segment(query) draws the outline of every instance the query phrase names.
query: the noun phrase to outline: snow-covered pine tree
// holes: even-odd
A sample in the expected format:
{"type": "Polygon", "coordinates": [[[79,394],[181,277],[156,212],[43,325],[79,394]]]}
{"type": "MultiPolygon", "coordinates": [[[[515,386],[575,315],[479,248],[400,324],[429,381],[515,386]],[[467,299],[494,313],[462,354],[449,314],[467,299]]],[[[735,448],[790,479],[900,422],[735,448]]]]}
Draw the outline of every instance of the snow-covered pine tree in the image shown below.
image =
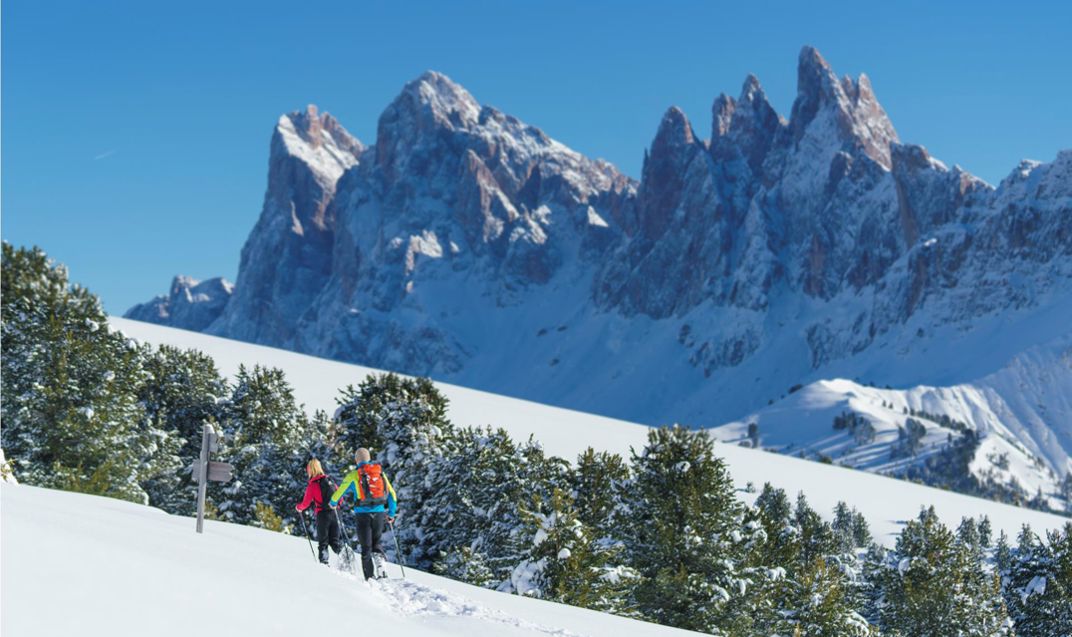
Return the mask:
{"type": "Polygon", "coordinates": [[[764,530],[763,542],[757,547],[760,563],[765,566],[785,569],[798,561],[800,552],[800,533],[794,521],[790,501],[784,490],[773,487],[770,483],[765,483],[763,488],[755,503],[758,520],[764,530]]]}
{"type": "Polygon", "coordinates": [[[602,542],[610,544],[620,543],[626,534],[626,526],[629,522],[629,513],[626,506],[626,496],[631,486],[629,466],[620,455],[596,451],[590,447],[579,456],[572,472],[574,509],[579,520],[587,526],[602,542]]]}
{"type": "Polygon", "coordinates": [[[513,570],[511,581],[514,592],[600,611],[624,615],[631,615],[628,603],[630,589],[637,576],[634,570],[621,564],[623,548],[620,544],[611,544],[601,541],[593,530],[580,520],[571,497],[565,491],[555,488],[548,499],[541,493],[534,494],[538,504],[525,513],[526,532],[531,533],[533,546],[529,556],[513,570]]]}
{"type": "Polygon", "coordinates": [[[221,489],[219,511],[222,518],[229,521],[268,527],[276,526],[274,518],[279,518],[281,530],[293,529],[298,524],[293,506],[301,497],[305,483],[304,467],[307,460],[302,450],[312,437],[308,421],[303,411],[294,401],[292,391],[281,370],[256,366],[252,370],[240,365],[225,412],[223,423],[225,435],[220,457],[235,465],[235,478],[221,489]]]}
{"type": "Polygon", "coordinates": [[[977,527],[980,545],[984,548],[990,548],[992,543],[992,527],[989,518],[985,515],[980,517],[977,527]]]}
{"type": "Polygon", "coordinates": [[[783,608],[771,634],[804,635],[811,637],[865,637],[871,633],[872,629],[867,620],[855,610],[852,593],[844,573],[832,562],[822,558],[815,558],[786,579],[782,595],[783,608]]]}
{"type": "MultiPolygon", "coordinates": [[[[429,569],[434,557],[427,552],[430,548],[423,540],[427,530],[441,524],[440,513],[425,504],[438,490],[451,488],[441,481],[444,469],[443,457],[448,451],[455,429],[446,416],[447,400],[431,381],[425,378],[404,378],[394,374],[369,375],[357,388],[349,386],[341,392],[334,418],[332,465],[337,466],[341,474],[351,466],[353,453],[358,447],[367,447],[382,464],[399,498],[401,516],[397,529],[404,552],[421,567],[429,569]]],[[[349,522],[349,516],[344,514],[344,522],[349,522]]]]}
{"type": "Polygon", "coordinates": [[[431,562],[433,570],[460,579],[473,572],[459,557],[458,552],[468,549],[470,559],[476,559],[480,566],[476,571],[491,574],[483,584],[499,588],[509,586],[512,569],[527,556],[530,538],[525,537],[522,511],[530,505],[535,486],[531,483],[532,468],[527,465],[526,455],[504,430],[466,428],[458,431],[431,472],[432,495],[422,506],[419,514],[423,532],[414,555],[418,563],[431,562]]]}
{"type": "Polygon", "coordinates": [[[919,518],[908,522],[898,539],[895,552],[879,576],[882,588],[883,602],[881,621],[883,630],[889,634],[919,637],[991,636],[1008,634],[1006,611],[997,577],[987,572],[969,547],[958,541],[954,533],[941,523],[932,508],[921,512],[919,518]]]}
{"type": "Polygon", "coordinates": [[[181,443],[177,451],[178,469],[164,473],[146,482],[144,486],[149,495],[151,504],[173,514],[192,515],[196,507],[196,484],[189,469],[200,453],[203,427],[205,423],[217,424],[221,419],[229,391],[227,383],[219,373],[212,358],[196,350],[184,350],[164,345],[153,351],[147,351],[144,357],[147,376],[138,389],[138,396],[149,420],[155,427],[174,436],[181,443]]]}
{"type": "Polygon", "coordinates": [[[886,574],[889,567],[890,556],[885,548],[874,541],[869,547],[862,560],[860,584],[856,589],[856,606],[861,609],[861,613],[871,624],[876,626],[880,625],[882,612],[885,605],[885,600],[883,590],[883,578],[886,574]]]}
{"type": "Polygon", "coordinates": [[[345,472],[346,464],[342,464],[339,459],[343,454],[338,451],[341,428],[326,411],[318,409],[308,421],[308,437],[301,442],[301,455],[305,458],[310,459],[315,458],[321,461],[322,466],[327,474],[337,483],[345,472]]]}
{"type": "Polygon", "coordinates": [[[750,620],[734,602],[746,594],[748,579],[739,570],[744,550],[739,535],[744,509],[736,498],[733,484],[724,462],[715,456],[712,442],[706,432],[676,426],[650,430],[647,444],[640,453],[634,453],[632,463],[634,485],[629,494],[629,508],[634,514],[627,543],[631,564],[642,575],[634,594],[638,608],[644,617],[663,624],[694,630],[735,634],[747,631],[750,620]]]}
{"type": "Polygon", "coordinates": [[[835,507],[833,519],[831,525],[838,550],[845,552],[853,550],[856,545],[855,538],[853,532],[853,519],[852,512],[844,501],[839,501],[835,507]]]}
{"type": "Polygon", "coordinates": [[[843,551],[831,525],[825,522],[814,509],[810,507],[802,491],[798,496],[794,516],[795,525],[800,534],[800,544],[801,550],[797,561],[803,566],[808,566],[814,563],[814,559],[851,551],[852,547],[848,547],[848,551],[843,551]]]}
{"type": "Polygon", "coordinates": [[[1010,562],[1003,574],[1004,597],[1018,637],[1039,637],[1057,635],[1072,635],[1072,523],[1068,523],[1061,529],[1049,532],[1045,541],[1041,541],[1027,526],[1021,532],[1017,548],[1009,556],[1010,562]]]}
{"type": "Polygon", "coordinates": [[[98,299],[82,287],[70,284],[65,267],[52,264],[41,249],[16,249],[4,241],[2,273],[2,422],[2,444],[23,483],[105,495],[144,503],[149,499],[140,484],[156,475],[174,470],[176,441],[151,425],[135,393],[144,375],[139,347],[110,329],[98,299]]]}
{"type": "Polygon", "coordinates": [[[798,496],[796,507],[792,508],[785,492],[766,484],[755,504],[756,519],[763,528],[762,539],[756,543],[749,566],[754,575],[754,588],[749,594],[755,631],[760,634],[864,635],[869,631],[868,621],[859,613],[863,608],[861,567],[858,563],[853,528],[855,511],[842,504],[835,509],[835,529],[819,517],[802,495],[798,496]]]}

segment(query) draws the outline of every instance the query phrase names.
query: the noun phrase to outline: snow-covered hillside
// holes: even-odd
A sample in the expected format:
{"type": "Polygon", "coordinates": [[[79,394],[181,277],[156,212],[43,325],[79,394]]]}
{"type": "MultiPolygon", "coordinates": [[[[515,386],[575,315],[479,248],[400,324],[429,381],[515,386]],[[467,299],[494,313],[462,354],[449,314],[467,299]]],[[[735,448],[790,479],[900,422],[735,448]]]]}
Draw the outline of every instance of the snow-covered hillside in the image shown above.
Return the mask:
{"type": "Polygon", "coordinates": [[[72,636],[96,637],[222,635],[379,634],[401,637],[446,636],[636,636],[669,637],[693,633],[563,605],[491,591],[408,569],[403,581],[396,566],[389,566],[391,580],[368,583],[315,562],[304,539],[250,527],[207,521],[204,535],[196,535],[192,518],[167,515],[160,510],[113,499],[4,483],[0,489],[3,510],[0,632],[7,637],[72,636]]]}
{"type": "Polygon", "coordinates": [[[1023,434],[1027,420],[1015,405],[1010,405],[986,382],[945,387],[919,386],[904,390],[876,388],[841,379],[814,382],[743,419],[710,429],[715,437],[722,441],[833,462],[850,467],[901,477],[923,469],[929,463],[940,470],[953,463],[953,450],[963,442],[965,432],[978,436],[978,447],[965,450],[967,469],[983,485],[1005,487],[1033,495],[1041,492],[1050,508],[1063,511],[1069,504],[1059,493],[1061,479],[1040,456],[1037,445],[1030,449],[1021,441],[1033,439],[1023,434]]]}
{"type": "MultiPolygon", "coordinates": [[[[749,482],[760,488],[766,481],[791,493],[803,491],[814,508],[828,515],[840,499],[857,508],[867,517],[876,540],[891,546],[905,521],[916,516],[921,507],[934,505],[942,521],[955,527],[964,516],[989,515],[996,533],[1001,529],[1014,536],[1025,523],[1039,530],[1059,528],[1066,520],[1060,517],[953,493],[864,472],[746,448],[733,444],[720,445],[716,451],[726,460],[743,498],[749,482]]],[[[637,424],[506,397],[443,383],[436,384],[450,400],[449,417],[459,425],[492,425],[504,428],[518,440],[534,436],[549,453],[572,460],[588,446],[624,454],[643,445],[649,428],[637,424]]],[[[333,409],[338,388],[360,382],[366,375],[377,370],[187,331],[113,317],[110,325],[139,341],[197,349],[212,356],[223,374],[233,375],[241,364],[259,364],[282,368],[295,389],[295,397],[309,409],[333,409]]]]}

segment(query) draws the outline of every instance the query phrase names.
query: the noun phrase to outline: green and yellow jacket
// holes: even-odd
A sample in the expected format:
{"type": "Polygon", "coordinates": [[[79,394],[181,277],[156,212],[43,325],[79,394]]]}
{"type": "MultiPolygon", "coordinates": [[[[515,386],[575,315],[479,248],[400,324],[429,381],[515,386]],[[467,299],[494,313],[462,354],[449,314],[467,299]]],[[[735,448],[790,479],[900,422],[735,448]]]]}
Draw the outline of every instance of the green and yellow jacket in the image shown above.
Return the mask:
{"type": "Polygon", "coordinates": [[[397,496],[386,474],[381,472],[384,483],[387,500],[386,507],[383,503],[364,507],[359,504],[364,498],[362,491],[360,475],[361,468],[370,463],[360,463],[357,468],[347,474],[330,499],[330,505],[335,508],[343,497],[351,494],[357,504],[353,510],[358,513],[372,513],[387,512],[389,516],[394,517],[397,512],[397,496]]]}

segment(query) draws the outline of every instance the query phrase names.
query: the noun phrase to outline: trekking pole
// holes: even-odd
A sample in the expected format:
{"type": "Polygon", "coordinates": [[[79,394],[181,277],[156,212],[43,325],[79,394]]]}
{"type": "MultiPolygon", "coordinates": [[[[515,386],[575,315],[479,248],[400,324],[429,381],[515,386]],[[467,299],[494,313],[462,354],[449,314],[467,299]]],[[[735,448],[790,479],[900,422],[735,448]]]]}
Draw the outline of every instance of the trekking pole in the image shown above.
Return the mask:
{"type": "Polygon", "coordinates": [[[309,544],[310,549],[315,561],[319,563],[315,550],[313,548],[307,525],[306,525],[304,517],[304,512],[299,512],[299,517],[303,526],[303,530],[309,544]]]}
{"type": "Polygon", "coordinates": [[[394,524],[392,521],[389,525],[391,529],[393,538],[396,545],[396,553],[401,571],[403,579],[405,579],[404,558],[401,551],[399,542],[395,528],[394,524]]]}
{"type": "Polygon", "coordinates": [[[340,529],[348,546],[350,542],[348,534],[345,529],[345,527],[341,521],[337,508],[332,508],[333,511],[336,517],[338,525],[340,529]]]}
{"type": "Polygon", "coordinates": [[[341,555],[343,560],[343,564],[347,570],[353,571],[355,568],[354,561],[356,558],[349,536],[342,522],[337,508],[331,508],[336,517],[337,523],[345,541],[345,551],[341,555]]]}

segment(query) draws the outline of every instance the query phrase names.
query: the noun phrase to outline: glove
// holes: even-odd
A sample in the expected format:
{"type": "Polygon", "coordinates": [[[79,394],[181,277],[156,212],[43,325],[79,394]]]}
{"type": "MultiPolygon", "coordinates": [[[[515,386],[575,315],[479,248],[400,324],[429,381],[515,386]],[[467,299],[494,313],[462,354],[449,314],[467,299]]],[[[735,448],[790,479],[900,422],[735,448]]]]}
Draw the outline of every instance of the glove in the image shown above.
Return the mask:
{"type": "Polygon", "coordinates": [[[302,509],[301,509],[300,505],[295,505],[295,509],[297,512],[301,512],[304,510],[302,509]]]}
{"type": "Polygon", "coordinates": [[[393,524],[394,520],[395,520],[395,516],[391,516],[389,515],[387,516],[386,517],[386,521],[388,525],[393,524]]]}

